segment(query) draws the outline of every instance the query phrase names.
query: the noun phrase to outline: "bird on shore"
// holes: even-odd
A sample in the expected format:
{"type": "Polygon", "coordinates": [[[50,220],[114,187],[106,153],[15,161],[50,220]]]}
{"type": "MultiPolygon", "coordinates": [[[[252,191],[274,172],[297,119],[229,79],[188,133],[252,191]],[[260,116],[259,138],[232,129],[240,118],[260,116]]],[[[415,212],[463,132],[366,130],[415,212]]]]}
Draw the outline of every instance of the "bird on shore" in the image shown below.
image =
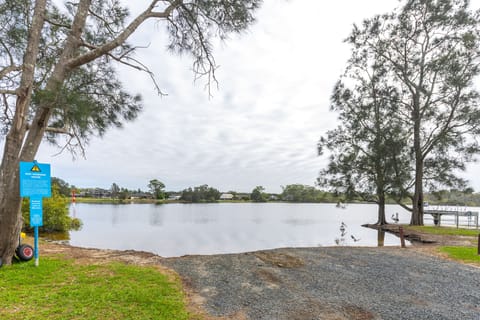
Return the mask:
{"type": "Polygon", "coordinates": [[[398,213],[395,214],[397,215],[393,215],[392,213],[392,217],[391,217],[394,222],[397,223],[399,222],[398,213]]]}
{"type": "Polygon", "coordinates": [[[355,238],[352,234],[351,237],[355,243],[356,242],[357,242],[361,240],[362,239],[359,239],[355,238]]]}

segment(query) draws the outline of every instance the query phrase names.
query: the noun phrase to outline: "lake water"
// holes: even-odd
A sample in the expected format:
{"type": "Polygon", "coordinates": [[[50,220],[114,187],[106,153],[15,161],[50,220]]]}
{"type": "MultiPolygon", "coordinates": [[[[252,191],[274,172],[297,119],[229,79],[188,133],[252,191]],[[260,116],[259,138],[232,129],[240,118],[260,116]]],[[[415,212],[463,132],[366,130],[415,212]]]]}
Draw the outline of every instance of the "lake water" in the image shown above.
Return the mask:
{"type": "MultiPolygon", "coordinates": [[[[180,256],[190,254],[203,254],[234,253],[285,247],[306,247],[343,245],[366,246],[378,246],[378,232],[361,226],[366,223],[376,223],[377,206],[368,204],[349,204],[344,208],[338,208],[333,204],[250,203],[216,203],[214,204],[124,204],[120,205],[104,204],[77,204],[69,210],[84,222],[82,230],[70,232],[70,244],[74,246],[124,250],[128,249],[152,252],[165,257],[180,256]],[[340,229],[343,221],[345,225],[343,235],[340,229]]],[[[408,223],[411,215],[399,206],[389,204],[386,209],[387,219],[398,212],[401,223],[408,223]]],[[[385,233],[383,245],[399,245],[399,238],[385,233]]]]}

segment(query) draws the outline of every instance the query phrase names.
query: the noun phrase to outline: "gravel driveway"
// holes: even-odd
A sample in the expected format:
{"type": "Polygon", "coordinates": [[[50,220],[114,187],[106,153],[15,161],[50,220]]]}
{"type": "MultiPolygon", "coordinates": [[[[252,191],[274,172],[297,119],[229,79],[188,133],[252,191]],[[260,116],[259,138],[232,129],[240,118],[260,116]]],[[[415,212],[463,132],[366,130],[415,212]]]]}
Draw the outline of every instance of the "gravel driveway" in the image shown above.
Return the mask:
{"type": "Polygon", "coordinates": [[[330,319],[471,319],[480,320],[480,269],[421,254],[410,249],[388,248],[362,248],[339,247],[335,248],[310,248],[280,249],[250,253],[206,256],[191,256],[163,259],[161,263],[179,273],[187,286],[193,291],[196,300],[213,316],[237,319],[330,319]]]}

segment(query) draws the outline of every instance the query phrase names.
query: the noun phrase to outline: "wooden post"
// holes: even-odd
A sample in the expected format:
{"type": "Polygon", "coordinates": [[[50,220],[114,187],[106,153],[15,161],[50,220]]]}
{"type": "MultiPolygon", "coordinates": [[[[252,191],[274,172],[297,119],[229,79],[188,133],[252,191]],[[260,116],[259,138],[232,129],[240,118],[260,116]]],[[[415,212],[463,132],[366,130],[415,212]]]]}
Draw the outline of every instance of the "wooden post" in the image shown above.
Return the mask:
{"type": "Polygon", "coordinates": [[[480,233],[478,236],[478,245],[477,254],[480,255],[480,233]]]}
{"type": "Polygon", "coordinates": [[[404,231],[402,226],[399,227],[399,232],[401,244],[401,247],[403,248],[407,247],[405,246],[404,231]]]}

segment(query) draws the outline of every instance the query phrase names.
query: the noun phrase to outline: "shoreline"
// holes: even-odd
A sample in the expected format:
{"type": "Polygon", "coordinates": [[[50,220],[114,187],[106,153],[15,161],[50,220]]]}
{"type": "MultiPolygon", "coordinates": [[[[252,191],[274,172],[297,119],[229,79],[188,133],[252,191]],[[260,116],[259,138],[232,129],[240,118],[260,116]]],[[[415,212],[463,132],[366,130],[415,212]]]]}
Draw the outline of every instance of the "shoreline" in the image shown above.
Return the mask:
{"type": "MultiPolygon", "coordinates": [[[[83,248],[43,241],[40,246],[41,255],[73,259],[76,263],[92,265],[116,262],[141,266],[153,266],[164,273],[181,278],[189,309],[203,315],[202,319],[264,319],[315,319],[321,314],[326,316],[319,319],[368,319],[389,318],[392,308],[411,313],[412,317],[428,312],[434,316],[439,306],[436,298],[428,301],[428,309],[414,310],[407,304],[392,304],[390,288],[393,282],[396,288],[395,295],[401,293],[406,300],[417,283],[423,284],[417,290],[422,290],[427,286],[427,293],[438,292],[438,275],[445,275],[445,270],[457,270],[461,268],[477,278],[480,264],[464,264],[453,261],[438,251],[439,245],[430,243],[402,248],[398,246],[378,247],[340,247],[282,248],[241,253],[206,255],[189,255],[172,258],[166,258],[144,251],[83,248]],[[372,285],[383,292],[374,292],[383,304],[374,299],[370,300],[364,290],[372,285]],[[401,271],[413,267],[415,279],[405,278],[401,271]],[[378,281],[385,282],[385,286],[377,286],[378,281]],[[340,286],[346,290],[335,290],[340,286]],[[363,299],[368,299],[363,303],[358,303],[363,299]],[[306,317],[299,318],[300,313],[306,317]]],[[[463,280],[455,278],[450,281],[454,291],[463,280]]],[[[458,306],[449,306],[448,313],[455,314],[460,310],[458,306]]],[[[459,273],[447,271],[446,276],[458,277],[459,273]]],[[[445,293],[450,288],[441,288],[445,293]]],[[[459,300],[456,305],[464,302],[459,300]]]]}

